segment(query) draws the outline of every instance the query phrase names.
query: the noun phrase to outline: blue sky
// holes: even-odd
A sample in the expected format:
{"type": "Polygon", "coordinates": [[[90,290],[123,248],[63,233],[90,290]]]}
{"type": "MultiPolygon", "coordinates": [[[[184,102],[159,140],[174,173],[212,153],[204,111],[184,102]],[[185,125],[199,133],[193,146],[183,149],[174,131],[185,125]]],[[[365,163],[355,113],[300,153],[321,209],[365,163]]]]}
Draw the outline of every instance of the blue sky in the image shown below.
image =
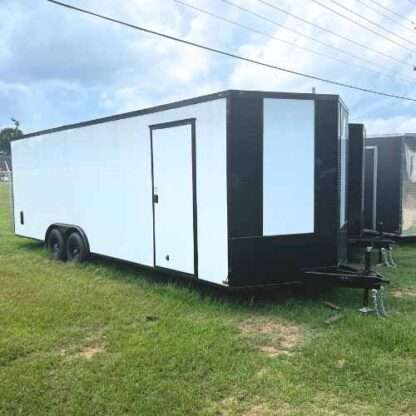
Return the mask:
{"type": "MultiPolygon", "coordinates": [[[[258,67],[177,44],[61,8],[43,0],[0,0],[0,128],[9,125],[11,116],[19,119],[23,130],[27,132],[137,109],[230,88],[302,92],[310,92],[313,86],[320,93],[340,94],[350,110],[350,121],[366,123],[369,134],[416,131],[416,103],[407,102],[365,94],[258,67]]],[[[387,92],[416,98],[416,72],[411,69],[416,63],[416,32],[408,19],[399,20],[369,0],[343,0],[343,4],[409,41],[393,36],[351,15],[352,19],[382,33],[394,42],[375,35],[332,14],[310,0],[267,0],[286,10],[400,60],[402,64],[330,35],[270,8],[258,0],[231,0],[272,20],[274,24],[254,17],[219,0],[183,0],[189,3],[270,34],[272,39],[217,20],[185,7],[172,0],[66,0],[71,4],[86,8],[124,20],[291,69],[387,92]],[[283,29],[281,24],[367,60],[355,59],[283,29]],[[277,38],[347,62],[345,63],[323,57],[281,42],[277,38]],[[379,13],[364,7],[363,3],[377,9],[379,13]],[[362,68],[371,64],[375,72],[362,68]],[[382,17],[381,12],[391,17],[382,17]]],[[[408,0],[377,0],[386,7],[416,21],[416,4],[408,0]]],[[[327,0],[319,1],[347,15],[348,13],[327,0]]]]}

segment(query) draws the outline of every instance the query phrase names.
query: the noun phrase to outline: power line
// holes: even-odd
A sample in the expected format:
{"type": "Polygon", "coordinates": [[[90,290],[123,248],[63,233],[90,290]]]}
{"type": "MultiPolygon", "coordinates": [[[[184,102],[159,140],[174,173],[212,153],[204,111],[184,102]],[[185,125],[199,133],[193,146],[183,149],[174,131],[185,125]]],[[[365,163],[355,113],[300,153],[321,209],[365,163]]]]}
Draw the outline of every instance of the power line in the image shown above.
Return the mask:
{"type": "MultiPolygon", "coordinates": [[[[413,69],[413,67],[408,62],[390,55],[386,53],[370,47],[366,45],[348,37],[326,28],[297,15],[282,8],[276,5],[265,0],[255,0],[273,9],[292,17],[297,20],[330,34],[353,44],[367,50],[404,65],[409,66],[413,69]]],[[[221,0],[226,1],[227,0],[221,0]]]]}
{"type": "Polygon", "coordinates": [[[254,64],[271,69],[292,74],[301,77],[311,79],[345,88],[357,90],[363,92],[407,101],[416,102],[416,98],[407,97],[370,89],[317,76],[293,70],[242,56],[235,53],[229,52],[177,37],[140,26],[131,24],[120,20],[103,15],[65,3],[55,0],[46,0],[49,2],[63,7],[69,9],[115,23],[143,32],[174,41],[183,44],[239,60],[245,62],[254,64]]]}
{"type": "Polygon", "coordinates": [[[394,17],[394,18],[386,14],[381,12],[377,9],[369,5],[362,0],[355,0],[370,10],[386,19],[387,19],[401,26],[405,29],[410,32],[414,35],[415,31],[411,29],[407,26],[402,23],[403,19],[404,18],[398,17],[394,17]]]}
{"type": "Polygon", "coordinates": [[[342,8],[357,17],[361,18],[361,19],[386,32],[406,42],[415,46],[416,46],[416,43],[407,38],[404,37],[400,35],[395,32],[385,28],[384,26],[356,12],[350,8],[343,5],[343,4],[336,0],[328,0],[331,2],[335,4],[339,7],[342,8]]]}
{"type": "MultiPolygon", "coordinates": [[[[175,2],[189,8],[199,12],[217,19],[228,23],[242,28],[246,30],[269,38],[283,43],[303,50],[309,53],[324,57],[330,59],[332,59],[345,64],[351,64],[346,61],[325,53],[322,53],[299,45],[294,42],[289,41],[251,27],[246,25],[227,18],[190,4],[185,2],[181,0],[172,0],[175,2]]],[[[362,68],[369,69],[363,65],[362,68]]]]}
{"type": "MultiPolygon", "coordinates": [[[[381,72],[374,68],[344,60],[337,57],[306,48],[295,43],[279,38],[275,36],[227,18],[190,4],[181,0],[172,0],[181,5],[236,26],[240,27],[244,29],[295,47],[316,55],[321,56],[340,62],[349,66],[355,66],[385,77],[391,77],[391,74],[381,72]]],[[[355,59],[367,62],[371,65],[375,65],[375,63],[343,50],[327,43],[317,40],[311,36],[306,35],[302,33],[279,24],[272,20],[262,15],[245,8],[227,0],[222,0],[227,4],[244,11],[256,17],[273,24],[274,26],[299,35],[312,41],[345,54],[355,59]]],[[[403,82],[414,82],[416,78],[414,79],[395,75],[397,76],[393,77],[399,79],[403,82]]],[[[379,68],[383,68],[389,73],[389,69],[381,65],[378,65],[379,68]]]]}
{"type": "MultiPolygon", "coordinates": [[[[386,7],[379,2],[375,0],[367,0],[369,1],[374,4],[375,4],[386,11],[387,11],[401,19],[409,21],[412,25],[416,24],[413,20],[410,20],[407,16],[400,14],[395,11],[391,9],[386,7]]],[[[410,2],[411,3],[414,5],[416,3],[410,2]]]]}
{"type": "MultiPolygon", "coordinates": [[[[391,38],[377,31],[367,27],[363,24],[356,21],[342,13],[324,4],[318,0],[310,0],[319,5],[323,8],[340,17],[367,31],[376,35],[414,54],[414,50],[391,38]]],[[[360,18],[374,26],[380,28],[393,35],[408,42],[408,43],[416,45],[416,44],[400,36],[378,24],[367,18],[353,11],[335,0],[328,0],[337,5],[341,8],[346,10],[350,13],[360,18]]]]}

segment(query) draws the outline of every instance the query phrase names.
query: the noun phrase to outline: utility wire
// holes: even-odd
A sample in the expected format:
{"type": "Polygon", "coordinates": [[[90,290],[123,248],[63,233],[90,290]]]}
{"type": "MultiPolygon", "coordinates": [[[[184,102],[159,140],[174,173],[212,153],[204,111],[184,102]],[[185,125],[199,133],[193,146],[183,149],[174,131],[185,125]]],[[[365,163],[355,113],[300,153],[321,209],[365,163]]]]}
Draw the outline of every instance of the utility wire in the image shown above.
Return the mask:
{"type": "MultiPolygon", "coordinates": [[[[381,72],[374,68],[367,66],[355,63],[339,58],[335,56],[313,50],[309,48],[301,46],[296,43],[277,37],[269,33],[265,32],[259,30],[241,23],[216,14],[209,11],[188,3],[181,0],[172,0],[175,2],[183,6],[225,22],[242,28],[246,30],[280,42],[306,51],[310,53],[340,62],[349,66],[355,66],[364,69],[380,76],[391,78],[391,74],[381,72]]],[[[274,24],[274,26],[293,32],[312,40],[315,41],[313,37],[308,36],[294,30],[288,29],[263,16],[253,13],[254,15],[274,24]]],[[[403,82],[414,82],[416,79],[407,78],[399,76],[393,77],[399,79],[403,82]]],[[[362,59],[356,55],[346,53],[348,55],[360,60],[362,59]]],[[[327,47],[332,48],[332,45],[317,41],[327,47]]],[[[335,50],[345,53],[341,48],[334,47],[335,50]]],[[[376,65],[369,60],[364,59],[364,61],[368,62],[372,65],[376,65]]],[[[250,10],[242,8],[248,11],[250,10]]]]}
{"type": "MultiPolygon", "coordinates": [[[[296,34],[306,39],[307,39],[343,54],[344,54],[357,60],[365,62],[373,66],[384,69],[387,73],[391,71],[388,67],[372,61],[363,57],[356,55],[344,49],[334,46],[330,44],[317,39],[313,36],[307,35],[292,28],[283,25],[263,15],[253,11],[245,7],[239,5],[229,0],[220,0],[230,6],[262,20],[266,22],[270,23],[276,27],[296,34]]],[[[404,77],[400,76],[399,78],[408,82],[414,82],[416,78],[404,77]]],[[[353,64],[365,68],[369,68],[359,64],[353,64]]],[[[407,62],[406,67],[410,66],[407,62]]],[[[351,65],[350,61],[347,65],[351,65]]]]}
{"type": "MultiPolygon", "coordinates": [[[[276,5],[265,0],[255,0],[273,9],[292,17],[297,20],[312,26],[330,34],[353,44],[367,50],[404,65],[409,66],[413,69],[413,66],[408,63],[407,61],[397,58],[386,53],[370,47],[366,45],[348,37],[326,28],[306,19],[284,9],[276,5]]],[[[227,2],[227,0],[222,0],[220,1],[227,2]]]]}
{"type": "Polygon", "coordinates": [[[384,92],[337,81],[293,70],[253,59],[234,53],[211,47],[198,43],[157,31],[140,26],[135,25],[88,10],[55,0],[47,0],[48,2],[88,15],[125,26],[139,31],[157,36],[162,38],[167,39],[183,44],[239,60],[245,62],[254,64],[271,69],[292,74],[301,77],[310,79],[338,86],[356,90],[363,92],[412,102],[416,102],[416,98],[413,98],[399,95],[391,94],[384,92]]]}
{"type": "Polygon", "coordinates": [[[390,16],[384,13],[380,12],[380,10],[374,7],[369,5],[365,2],[362,0],[355,0],[364,6],[365,7],[382,17],[391,21],[405,29],[410,32],[414,35],[415,33],[414,29],[410,29],[407,25],[403,24],[403,18],[393,17],[390,16]]]}
{"type": "MultiPolygon", "coordinates": [[[[216,14],[209,11],[190,4],[185,2],[181,0],[172,0],[175,2],[189,8],[209,16],[228,23],[242,28],[246,30],[272,39],[283,43],[287,45],[295,47],[316,55],[324,57],[329,59],[333,59],[345,64],[351,64],[346,61],[325,53],[322,53],[299,45],[294,42],[289,41],[259,30],[225,17],[216,14]]],[[[368,69],[367,67],[363,66],[363,68],[368,69]]]]}
{"type": "MultiPolygon", "coordinates": [[[[367,0],[369,1],[374,4],[375,4],[386,11],[387,11],[401,19],[409,21],[412,25],[416,24],[415,21],[412,20],[408,18],[408,17],[393,10],[384,6],[384,5],[379,2],[375,0],[367,0]]],[[[416,4],[410,1],[414,6],[416,4]]]]}
{"type": "Polygon", "coordinates": [[[395,32],[385,28],[383,25],[376,22],[375,21],[365,17],[351,9],[352,8],[347,7],[337,0],[327,0],[329,1],[341,8],[342,8],[355,16],[360,18],[378,28],[394,36],[415,46],[416,46],[416,43],[409,39],[400,35],[395,32]]]}
{"type": "MultiPolygon", "coordinates": [[[[412,53],[416,52],[415,51],[399,42],[394,39],[392,39],[387,36],[356,21],[352,18],[330,7],[318,0],[310,0],[313,2],[321,6],[321,7],[359,27],[396,45],[412,53]]],[[[416,46],[416,43],[413,42],[389,30],[367,18],[353,11],[347,7],[335,0],[328,0],[335,4],[339,7],[346,10],[350,13],[360,18],[374,26],[380,28],[385,31],[407,42],[416,46]]]]}

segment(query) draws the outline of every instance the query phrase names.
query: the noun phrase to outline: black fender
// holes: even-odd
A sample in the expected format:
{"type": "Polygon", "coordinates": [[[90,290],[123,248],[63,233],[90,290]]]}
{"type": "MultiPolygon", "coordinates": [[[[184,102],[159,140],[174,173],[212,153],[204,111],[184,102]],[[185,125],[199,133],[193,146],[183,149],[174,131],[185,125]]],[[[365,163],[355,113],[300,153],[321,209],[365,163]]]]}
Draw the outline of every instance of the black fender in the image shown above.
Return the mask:
{"type": "Polygon", "coordinates": [[[90,252],[90,248],[88,239],[86,234],[82,228],[78,226],[69,224],[58,223],[54,223],[49,226],[45,234],[45,241],[47,241],[48,235],[51,230],[55,228],[58,228],[64,235],[66,239],[71,233],[75,231],[79,233],[88,251],[89,254],[90,252]]]}

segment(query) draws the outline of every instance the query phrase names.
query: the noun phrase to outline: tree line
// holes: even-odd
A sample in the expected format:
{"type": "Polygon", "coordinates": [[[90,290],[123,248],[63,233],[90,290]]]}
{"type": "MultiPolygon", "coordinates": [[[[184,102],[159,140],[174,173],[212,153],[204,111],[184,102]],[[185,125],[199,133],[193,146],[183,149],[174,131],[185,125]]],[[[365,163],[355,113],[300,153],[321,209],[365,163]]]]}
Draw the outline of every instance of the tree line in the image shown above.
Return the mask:
{"type": "Polygon", "coordinates": [[[22,130],[18,127],[20,127],[20,123],[16,120],[12,119],[13,123],[14,123],[14,127],[7,127],[0,130],[0,154],[3,154],[10,155],[11,150],[10,149],[10,144],[11,140],[15,139],[22,136],[23,134],[22,130]]]}

